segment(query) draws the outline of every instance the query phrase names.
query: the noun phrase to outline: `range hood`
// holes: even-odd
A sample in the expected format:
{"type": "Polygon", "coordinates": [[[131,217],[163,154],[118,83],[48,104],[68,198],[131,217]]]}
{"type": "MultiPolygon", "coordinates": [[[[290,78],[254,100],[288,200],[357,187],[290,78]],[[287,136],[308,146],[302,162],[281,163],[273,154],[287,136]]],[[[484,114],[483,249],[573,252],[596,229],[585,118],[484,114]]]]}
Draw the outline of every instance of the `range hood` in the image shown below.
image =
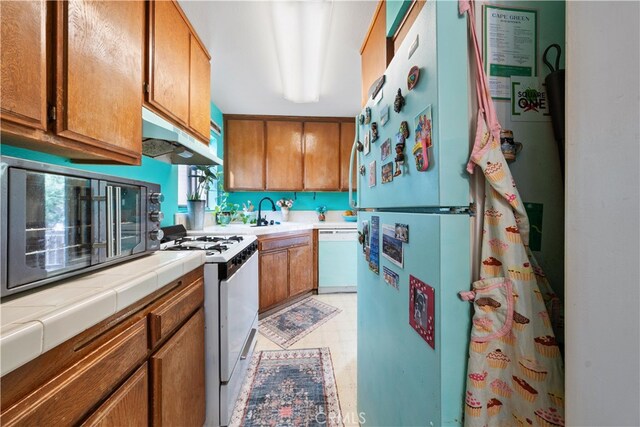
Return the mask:
{"type": "Polygon", "coordinates": [[[142,110],[143,124],[142,135],[142,154],[167,163],[185,165],[221,165],[224,163],[209,146],[204,144],[186,132],[149,110],[143,107],[142,110]]]}

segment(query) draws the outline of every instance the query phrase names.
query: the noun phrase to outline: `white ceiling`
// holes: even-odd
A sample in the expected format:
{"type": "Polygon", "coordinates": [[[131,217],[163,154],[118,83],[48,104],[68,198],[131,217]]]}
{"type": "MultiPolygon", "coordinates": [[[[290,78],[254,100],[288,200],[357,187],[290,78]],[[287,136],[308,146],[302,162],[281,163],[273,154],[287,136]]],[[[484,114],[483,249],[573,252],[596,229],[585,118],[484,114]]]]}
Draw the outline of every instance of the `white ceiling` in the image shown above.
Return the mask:
{"type": "Polygon", "coordinates": [[[181,0],[180,4],[211,55],[211,100],[226,114],[290,115],[305,116],[355,116],[361,109],[361,78],[359,50],[376,7],[377,1],[334,1],[325,65],[320,94],[320,101],[316,103],[298,104],[285,100],[282,95],[282,86],[270,16],[270,1],[209,1],[181,0]]]}

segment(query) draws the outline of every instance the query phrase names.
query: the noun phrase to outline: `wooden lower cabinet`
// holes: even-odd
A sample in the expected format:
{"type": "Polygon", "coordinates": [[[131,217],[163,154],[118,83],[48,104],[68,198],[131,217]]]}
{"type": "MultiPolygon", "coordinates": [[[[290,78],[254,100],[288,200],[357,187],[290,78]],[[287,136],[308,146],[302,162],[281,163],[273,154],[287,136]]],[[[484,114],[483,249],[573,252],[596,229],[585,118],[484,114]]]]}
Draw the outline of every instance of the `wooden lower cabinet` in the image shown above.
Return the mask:
{"type": "Polygon", "coordinates": [[[109,426],[167,425],[202,426],[205,418],[204,361],[203,268],[199,267],[148,296],[0,378],[1,396],[0,426],[68,425],[109,426]],[[154,313],[164,327],[156,340],[150,339],[150,320],[154,313]],[[172,302],[177,299],[190,310],[174,310],[172,302]]]}
{"type": "Polygon", "coordinates": [[[288,286],[288,250],[279,251],[260,254],[259,259],[260,285],[259,299],[260,301],[260,309],[267,308],[287,299],[289,295],[288,286]]]}
{"type": "Polygon", "coordinates": [[[152,426],[203,426],[205,419],[205,374],[204,351],[204,311],[201,307],[182,328],[177,332],[151,357],[152,389],[152,426]]]}
{"type": "Polygon", "coordinates": [[[292,298],[317,288],[317,238],[314,230],[299,232],[289,232],[258,236],[260,253],[259,262],[260,277],[259,282],[259,311],[264,312],[286,302],[292,298]]]}
{"type": "Polygon", "coordinates": [[[121,386],[81,425],[84,427],[117,427],[121,426],[142,427],[148,425],[148,403],[149,399],[148,390],[148,382],[149,380],[147,363],[145,363],[121,386]]]}
{"type": "Polygon", "coordinates": [[[310,291],[314,288],[313,279],[313,270],[311,266],[313,266],[313,249],[312,245],[309,245],[292,248],[288,250],[289,260],[289,296],[295,296],[304,292],[310,291]]]}

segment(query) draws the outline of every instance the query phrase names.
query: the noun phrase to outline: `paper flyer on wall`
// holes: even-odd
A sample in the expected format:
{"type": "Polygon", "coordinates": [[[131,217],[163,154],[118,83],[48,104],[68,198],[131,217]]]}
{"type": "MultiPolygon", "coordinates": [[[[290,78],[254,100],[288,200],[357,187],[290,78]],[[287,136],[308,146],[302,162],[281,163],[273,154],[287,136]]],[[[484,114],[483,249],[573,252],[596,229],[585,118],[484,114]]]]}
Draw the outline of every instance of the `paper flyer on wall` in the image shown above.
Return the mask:
{"type": "Polygon", "coordinates": [[[487,75],[491,96],[496,99],[508,100],[511,94],[510,81],[510,76],[537,76],[537,11],[493,6],[484,5],[483,28],[483,51],[485,71],[487,75]]]}
{"type": "Polygon", "coordinates": [[[536,77],[531,77],[513,76],[511,79],[511,121],[531,122],[542,121],[550,121],[551,117],[548,106],[548,98],[545,84],[536,77]]]}

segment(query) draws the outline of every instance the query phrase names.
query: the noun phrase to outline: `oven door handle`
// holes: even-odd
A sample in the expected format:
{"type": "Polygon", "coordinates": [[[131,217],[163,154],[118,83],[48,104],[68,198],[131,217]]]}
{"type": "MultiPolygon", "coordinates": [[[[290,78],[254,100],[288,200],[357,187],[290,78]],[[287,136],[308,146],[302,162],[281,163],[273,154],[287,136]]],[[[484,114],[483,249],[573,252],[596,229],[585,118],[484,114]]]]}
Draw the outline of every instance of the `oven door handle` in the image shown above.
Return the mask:
{"type": "Polygon", "coordinates": [[[240,360],[244,360],[246,359],[251,348],[252,344],[254,340],[254,337],[257,331],[254,327],[250,333],[240,357],[240,360]]]}

